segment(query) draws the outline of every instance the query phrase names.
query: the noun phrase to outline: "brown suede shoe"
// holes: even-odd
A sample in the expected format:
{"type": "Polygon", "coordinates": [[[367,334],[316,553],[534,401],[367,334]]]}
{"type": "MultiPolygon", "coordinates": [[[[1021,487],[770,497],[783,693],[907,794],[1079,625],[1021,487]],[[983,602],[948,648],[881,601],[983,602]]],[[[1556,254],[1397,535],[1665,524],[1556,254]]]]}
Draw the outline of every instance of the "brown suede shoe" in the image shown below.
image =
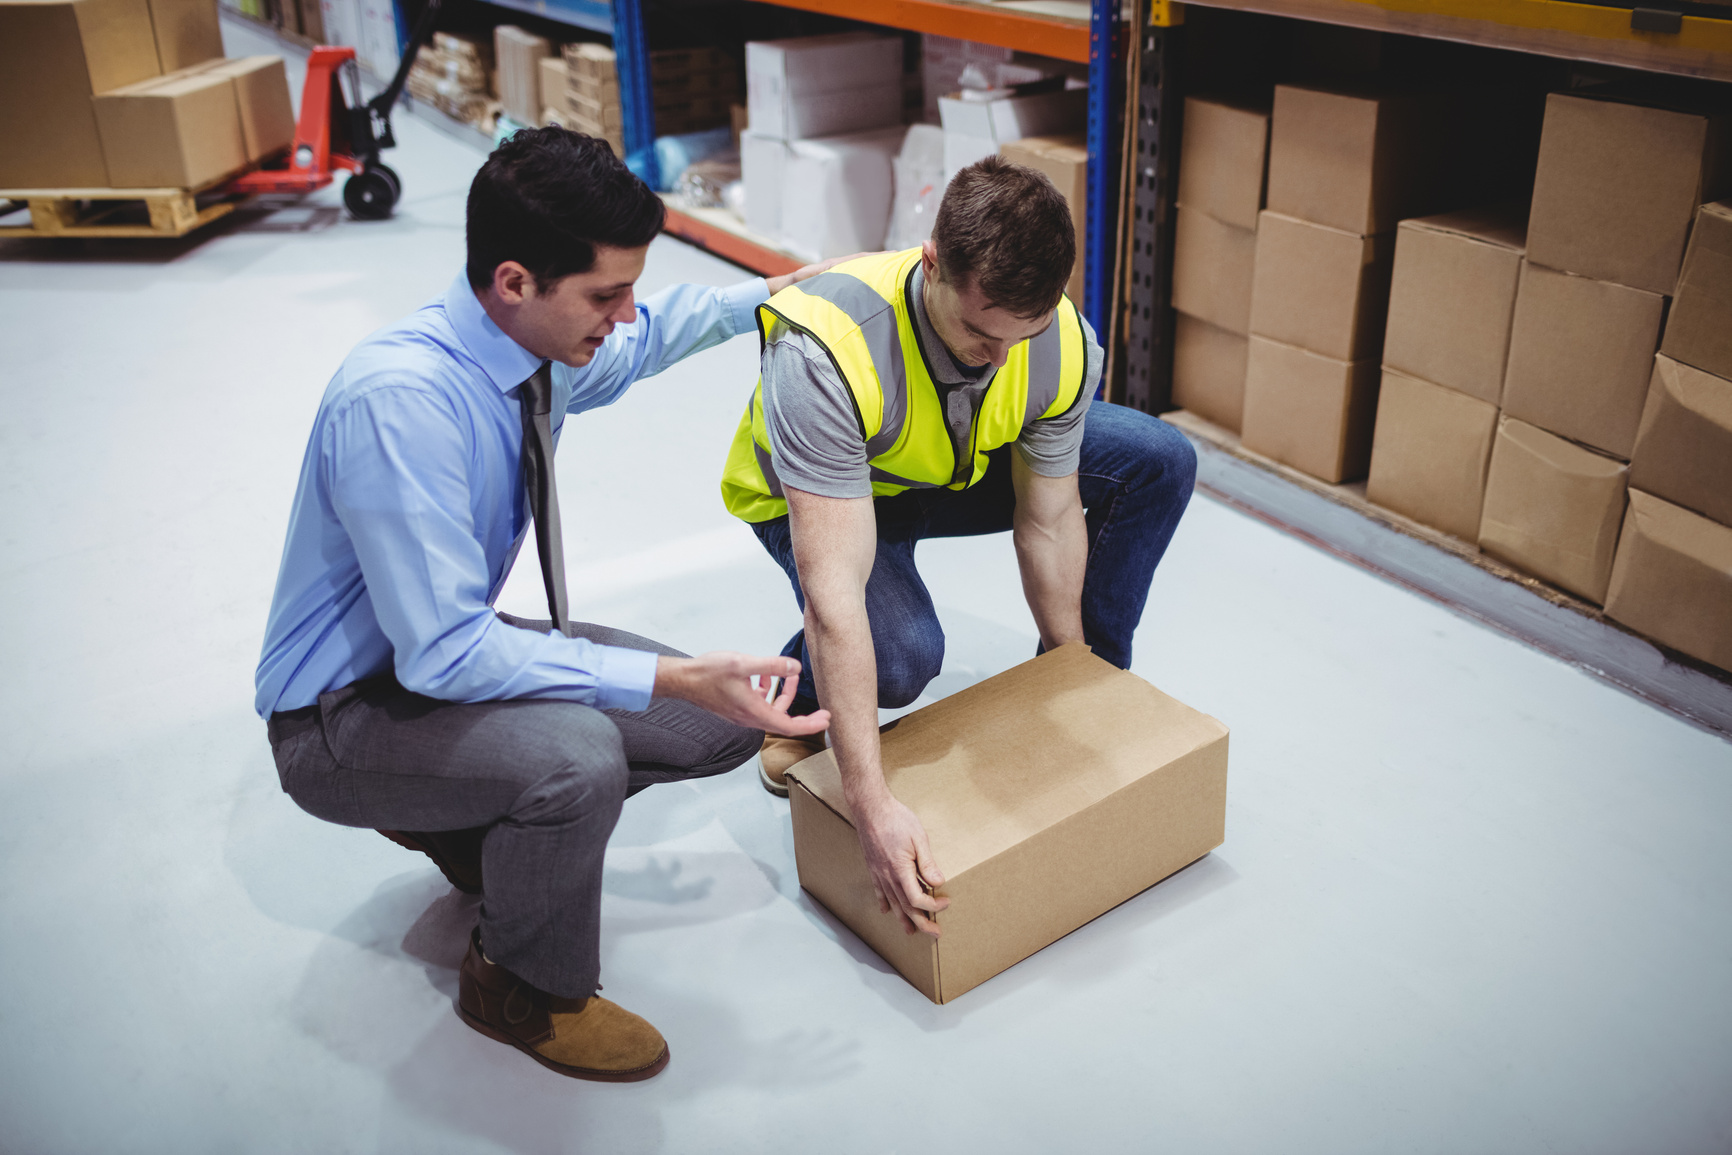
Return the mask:
{"type": "Polygon", "coordinates": [[[785,777],[787,770],[805,759],[820,753],[826,748],[823,734],[804,737],[787,737],[768,733],[759,752],[759,775],[761,782],[768,791],[780,797],[788,797],[789,789],[785,777]]]}
{"type": "Polygon", "coordinates": [[[458,1011],[463,1020],[485,1036],[520,1049],[542,1065],[561,1074],[586,1080],[622,1082],[648,1080],[667,1066],[671,1053],[661,1034],[644,1019],[597,995],[584,999],[561,998],[539,990],[484,957],[477,928],[460,969],[458,1011]]]}
{"type": "Polygon", "coordinates": [[[488,828],[482,827],[455,831],[423,832],[377,830],[380,834],[403,847],[426,854],[455,888],[467,894],[478,895],[482,893],[482,841],[488,828]]]}

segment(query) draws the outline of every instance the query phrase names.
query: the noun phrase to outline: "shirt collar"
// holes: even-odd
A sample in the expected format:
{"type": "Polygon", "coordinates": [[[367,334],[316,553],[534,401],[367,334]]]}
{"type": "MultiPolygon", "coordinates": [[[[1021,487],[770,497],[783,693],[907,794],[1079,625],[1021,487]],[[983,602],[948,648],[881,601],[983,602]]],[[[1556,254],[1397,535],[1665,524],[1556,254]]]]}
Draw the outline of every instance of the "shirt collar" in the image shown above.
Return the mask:
{"type": "Polygon", "coordinates": [[[502,394],[517,388],[539,368],[541,360],[506,335],[485,312],[468,281],[466,272],[460,271],[444,297],[445,310],[456,336],[502,394]]]}

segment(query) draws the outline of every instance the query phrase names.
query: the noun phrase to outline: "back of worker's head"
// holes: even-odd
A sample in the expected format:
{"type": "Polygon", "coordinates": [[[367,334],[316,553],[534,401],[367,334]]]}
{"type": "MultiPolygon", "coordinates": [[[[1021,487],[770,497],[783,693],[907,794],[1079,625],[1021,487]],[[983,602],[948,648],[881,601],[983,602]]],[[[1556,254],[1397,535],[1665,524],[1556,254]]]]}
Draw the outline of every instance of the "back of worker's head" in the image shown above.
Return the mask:
{"type": "Polygon", "coordinates": [[[1046,314],[1058,304],[1070,277],[1075,259],[1076,242],[1070,212],[1064,197],[1044,174],[993,155],[959,171],[946,189],[932,231],[940,279],[959,286],[971,280],[990,303],[1022,318],[1046,314]]]}
{"type": "Polygon", "coordinates": [[[597,244],[631,249],[649,244],[660,230],[666,212],[660,199],[619,160],[605,141],[554,126],[517,132],[492,152],[472,182],[467,201],[467,273],[470,284],[478,289],[491,283],[499,263],[516,260],[532,273],[539,289],[567,275],[591,270],[597,244]]]}

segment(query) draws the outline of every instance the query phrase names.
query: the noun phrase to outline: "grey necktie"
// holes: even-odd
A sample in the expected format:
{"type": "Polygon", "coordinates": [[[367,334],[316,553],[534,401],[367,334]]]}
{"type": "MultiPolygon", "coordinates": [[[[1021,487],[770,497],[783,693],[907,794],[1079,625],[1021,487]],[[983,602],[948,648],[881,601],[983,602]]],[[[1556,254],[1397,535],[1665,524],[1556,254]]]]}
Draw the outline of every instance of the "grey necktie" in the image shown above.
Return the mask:
{"type": "Polygon", "coordinates": [[[544,361],[534,374],[520,386],[521,414],[523,433],[521,463],[536,534],[537,548],[554,629],[565,634],[569,622],[558,499],[553,466],[554,450],[550,418],[552,394],[551,361],[544,361]]]}

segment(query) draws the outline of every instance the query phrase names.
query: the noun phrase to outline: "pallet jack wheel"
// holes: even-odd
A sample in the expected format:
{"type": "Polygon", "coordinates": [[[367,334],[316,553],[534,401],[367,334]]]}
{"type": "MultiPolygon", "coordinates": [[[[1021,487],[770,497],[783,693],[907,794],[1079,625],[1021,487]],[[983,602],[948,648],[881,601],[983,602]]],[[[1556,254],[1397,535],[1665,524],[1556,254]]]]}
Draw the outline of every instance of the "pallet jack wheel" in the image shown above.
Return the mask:
{"type": "Polygon", "coordinates": [[[388,166],[381,163],[373,166],[373,170],[382,174],[392,186],[393,194],[393,205],[401,199],[401,180],[397,173],[388,166]]]}
{"type": "Polygon", "coordinates": [[[360,220],[382,220],[391,216],[400,188],[394,173],[382,166],[374,166],[351,176],[343,187],[343,200],[351,215],[360,220]]]}

